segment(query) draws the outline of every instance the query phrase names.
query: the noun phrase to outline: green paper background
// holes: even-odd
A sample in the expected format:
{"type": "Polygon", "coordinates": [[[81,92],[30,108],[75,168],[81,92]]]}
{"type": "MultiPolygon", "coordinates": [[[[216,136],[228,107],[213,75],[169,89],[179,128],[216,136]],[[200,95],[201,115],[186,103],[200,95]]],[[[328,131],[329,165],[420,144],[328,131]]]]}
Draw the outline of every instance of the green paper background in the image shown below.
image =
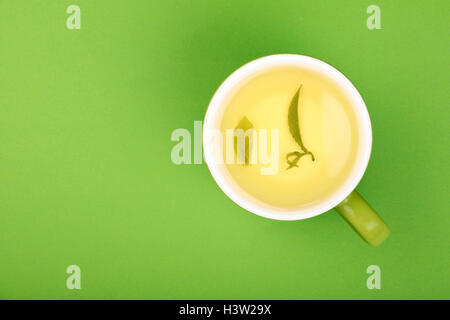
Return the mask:
{"type": "Polygon", "coordinates": [[[449,1],[440,1],[307,1],[297,0],[219,1],[7,0],[0,0],[0,299],[46,299],[335,299],[450,298],[449,141],[449,1]],[[377,249],[366,245],[333,210],[309,220],[291,222],[271,221],[246,212],[226,197],[215,184],[205,165],[174,165],[170,160],[172,130],[180,127],[193,131],[193,120],[202,120],[211,97],[222,81],[238,67],[258,57],[278,53],[299,53],[322,59],[343,72],[360,91],[367,104],[373,127],[373,148],[368,170],[357,189],[391,226],[391,237],[377,249]],[[81,266],[82,290],[67,290],[65,269],[72,264],[81,266]],[[67,8],[71,3],[81,6],[82,24],[80,31],[66,29],[67,8]],[[382,290],[368,290],[366,268],[375,263],[382,271],[382,290]],[[380,5],[382,30],[368,30],[366,8],[371,4],[380,5]]]}

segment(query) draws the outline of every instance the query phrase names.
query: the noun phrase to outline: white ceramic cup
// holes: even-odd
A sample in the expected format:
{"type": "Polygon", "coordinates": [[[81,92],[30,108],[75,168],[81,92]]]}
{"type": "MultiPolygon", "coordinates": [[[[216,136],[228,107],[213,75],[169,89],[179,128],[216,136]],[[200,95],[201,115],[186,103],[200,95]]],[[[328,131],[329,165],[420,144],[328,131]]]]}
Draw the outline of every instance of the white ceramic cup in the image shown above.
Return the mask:
{"type": "Polygon", "coordinates": [[[263,217],[279,220],[298,220],[313,217],[332,209],[345,200],[355,188],[360,181],[366,169],[370,157],[372,141],[372,132],[370,118],[365,103],[355,86],[339,71],[325,62],[308,56],[289,54],[278,54],[260,58],[244,65],[231,74],[220,86],[215,93],[208,107],[204,121],[203,130],[203,138],[204,158],[213,177],[217,184],[228,197],[237,204],[248,211],[263,217]],[[282,66],[292,66],[304,68],[318,72],[337,84],[348,97],[358,121],[359,139],[357,158],[349,176],[342,184],[327,197],[320,199],[313,204],[300,206],[296,209],[289,209],[277,207],[267,204],[255,198],[249,194],[236,183],[227,170],[226,165],[221,164],[212,142],[214,130],[220,128],[222,117],[226,106],[226,102],[249,78],[267,69],[282,66]]]}

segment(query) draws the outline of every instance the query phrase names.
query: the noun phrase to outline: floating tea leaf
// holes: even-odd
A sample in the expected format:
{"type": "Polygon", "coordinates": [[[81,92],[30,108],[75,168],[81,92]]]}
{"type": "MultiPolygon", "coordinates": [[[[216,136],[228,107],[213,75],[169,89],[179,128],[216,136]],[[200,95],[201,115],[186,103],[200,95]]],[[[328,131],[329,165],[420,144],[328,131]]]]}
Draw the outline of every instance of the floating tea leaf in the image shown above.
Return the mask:
{"type": "MultiPolygon", "coordinates": [[[[250,161],[249,160],[252,149],[252,145],[250,142],[250,137],[246,136],[244,136],[245,142],[243,145],[242,143],[238,145],[238,139],[235,135],[234,140],[234,149],[237,156],[239,157],[239,155],[244,154],[244,158],[245,160],[244,165],[248,165],[250,161]],[[238,149],[239,146],[239,151],[238,149]]],[[[244,135],[247,130],[253,129],[254,131],[254,127],[253,124],[249,121],[247,117],[244,116],[240,121],[236,127],[235,130],[241,129],[244,131],[244,135]]]]}
{"type": "Polygon", "coordinates": [[[289,129],[292,136],[297,143],[300,147],[303,152],[299,152],[297,151],[287,154],[286,158],[289,165],[288,169],[299,166],[297,164],[301,157],[305,155],[311,155],[313,161],[315,161],[314,155],[305,147],[302,141],[298,114],[299,95],[302,88],[302,84],[297,91],[291,101],[288,112],[288,119],[289,129]]]}

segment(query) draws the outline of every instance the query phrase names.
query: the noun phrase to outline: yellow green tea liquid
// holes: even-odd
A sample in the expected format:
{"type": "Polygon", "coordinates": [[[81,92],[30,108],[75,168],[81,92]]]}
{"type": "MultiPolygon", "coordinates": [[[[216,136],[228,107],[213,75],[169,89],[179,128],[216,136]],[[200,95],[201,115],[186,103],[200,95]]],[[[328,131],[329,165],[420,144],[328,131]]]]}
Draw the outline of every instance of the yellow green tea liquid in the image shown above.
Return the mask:
{"type": "Polygon", "coordinates": [[[265,203],[279,207],[293,208],[300,207],[322,200],[336,190],[350,175],[356,161],[359,138],[356,117],[349,100],[337,84],[320,74],[295,67],[270,69],[252,78],[231,96],[226,107],[220,129],[225,138],[225,129],[234,129],[243,117],[248,118],[256,129],[279,129],[279,164],[278,173],[271,175],[261,175],[261,164],[227,164],[226,166],[231,175],[244,191],[265,203]],[[286,159],[287,154],[301,149],[289,130],[288,109],[294,95],[302,85],[298,100],[298,124],[304,146],[314,154],[315,161],[309,156],[302,156],[295,167],[288,170],[289,165],[286,159]]]}

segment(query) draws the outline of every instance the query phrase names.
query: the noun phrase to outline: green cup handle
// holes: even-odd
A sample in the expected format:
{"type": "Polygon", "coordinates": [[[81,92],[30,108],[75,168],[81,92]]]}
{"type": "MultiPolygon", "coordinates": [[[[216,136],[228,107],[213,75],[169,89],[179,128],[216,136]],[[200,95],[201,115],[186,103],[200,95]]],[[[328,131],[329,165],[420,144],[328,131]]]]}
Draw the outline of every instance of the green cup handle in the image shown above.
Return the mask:
{"type": "Polygon", "coordinates": [[[384,222],[363,198],[354,190],[350,195],[339,204],[335,209],[364,240],[373,246],[377,246],[383,242],[388,236],[390,232],[388,227],[384,222]]]}

